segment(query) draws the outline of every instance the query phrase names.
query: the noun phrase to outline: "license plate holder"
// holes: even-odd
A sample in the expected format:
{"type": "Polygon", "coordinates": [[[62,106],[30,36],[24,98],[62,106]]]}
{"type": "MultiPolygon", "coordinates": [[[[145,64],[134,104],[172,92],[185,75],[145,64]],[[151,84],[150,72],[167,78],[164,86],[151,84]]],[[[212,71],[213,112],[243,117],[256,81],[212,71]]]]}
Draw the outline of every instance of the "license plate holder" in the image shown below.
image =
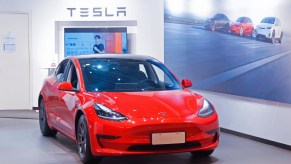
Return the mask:
{"type": "Polygon", "coordinates": [[[151,137],[151,141],[152,145],[158,145],[175,144],[181,144],[186,142],[186,133],[184,132],[169,132],[167,133],[152,133],[151,137]]]}

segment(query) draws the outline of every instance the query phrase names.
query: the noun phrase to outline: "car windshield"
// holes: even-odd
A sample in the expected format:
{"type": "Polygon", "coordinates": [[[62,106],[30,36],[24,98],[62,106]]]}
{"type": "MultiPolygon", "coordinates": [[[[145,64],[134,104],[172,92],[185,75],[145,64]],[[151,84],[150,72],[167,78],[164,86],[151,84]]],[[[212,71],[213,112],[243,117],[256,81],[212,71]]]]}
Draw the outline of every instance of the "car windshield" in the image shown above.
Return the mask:
{"type": "Polygon", "coordinates": [[[237,19],[236,22],[243,23],[245,19],[245,17],[241,17],[237,19]]]}
{"type": "Polygon", "coordinates": [[[274,24],[275,20],[275,18],[265,18],[260,22],[263,23],[274,24]]]}
{"type": "Polygon", "coordinates": [[[125,59],[111,59],[90,58],[86,59],[79,59],[84,80],[86,90],[89,92],[130,92],[153,91],[177,90],[182,88],[180,84],[177,80],[164,65],[159,62],[155,60],[150,60],[144,61],[125,59]]]}
{"type": "Polygon", "coordinates": [[[216,14],[211,18],[221,18],[221,14],[216,14]]]}

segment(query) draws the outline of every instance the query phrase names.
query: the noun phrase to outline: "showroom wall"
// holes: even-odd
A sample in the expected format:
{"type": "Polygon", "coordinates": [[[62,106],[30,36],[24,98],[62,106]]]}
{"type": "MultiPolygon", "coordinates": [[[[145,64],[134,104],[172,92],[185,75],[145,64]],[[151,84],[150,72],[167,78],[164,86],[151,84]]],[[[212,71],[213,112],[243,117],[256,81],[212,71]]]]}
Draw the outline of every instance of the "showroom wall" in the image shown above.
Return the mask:
{"type": "Polygon", "coordinates": [[[135,50],[136,54],[150,55],[162,61],[164,60],[163,35],[163,9],[164,4],[163,0],[122,0],[124,1],[116,0],[52,0],[48,1],[30,0],[23,1],[17,0],[0,0],[0,11],[4,12],[17,13],[29,13],[30,17],[30,43],[31,77],[32,103],[31,107],[36,107],[38,94],[42,84],[43,80],[47,75],[47,70],[45,69],[51,66],[52,61],[58,63],[59,58],[58,50],[56,50],[56,41],[59,41],[56,37],[56,22],[81,22],[110,21],[108,22],[121,21],[136,21],[137,25],[134,32],[136,37],[135,50]],[[117,17],[117,7],[126,7],[126,16],[121,15],[117,17]],[[92,13],[94,7],[101,8],[102,16],[94,17],[92,13]],[[85,17],[79,16],[82,15],[80,8],[88,8],[89,15],[85,17]],[[71,16],[71,11],[66,8],[75,8],[71,16]]]}

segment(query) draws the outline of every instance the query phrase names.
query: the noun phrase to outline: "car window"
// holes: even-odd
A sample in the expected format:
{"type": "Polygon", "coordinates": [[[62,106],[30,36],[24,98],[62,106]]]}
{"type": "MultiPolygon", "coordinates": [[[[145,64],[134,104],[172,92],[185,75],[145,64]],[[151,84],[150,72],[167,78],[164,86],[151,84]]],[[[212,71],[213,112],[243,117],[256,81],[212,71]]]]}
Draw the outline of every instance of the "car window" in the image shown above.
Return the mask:
{"type": "Polygon", "coordinates": [[[222,18],[221,17],[221,15],[220,14],[216,14],[216,16],[215,14],[213,18],[218,19],[222,18]]]}
{"type": "Polygon", "coordinates": [[[158,67],[154,65],[153,64],[153,68],[156,73],[158,78],[157,77],[158,83],[164,83],[164,85],[168,88],[172,88],[170,87],[174,86],[173,81],[168,77],[170,76],[165,75],[165,72],[158,67]]]}
{"type": "Polygon", "coordinates": [[[221,19],[225,20],[229,20],[227,16],[223,14],[221,14],[221,19]]]}
{"type": "Polygon", "coordinates": [[[69,60],[67,66],[66,64],[65,70],[63,74],[62,82],[65,81],[67,81],[68,75],[72,62],[73,61],[69,60]]]}
{"type": "Polygon", "coordinates": [[[96,59],[93,58],[89,59],[79,59],[84,80],[85,87],[88,92],[129,92],[152,91],[175,90],[182,88],[180,84],[175,77],[171,74],[169,70],[159,62],[149,61],[142,61],[126,59],[96,59]]]}
{"type": "Polygon", "coordinates": [[[241,17],[237,19],[237,20],[235,21],[240,23],[244,22],[245,18],[243,17],[241,17]]]}
{"type": "Polygon", "coordinates": [[[79,89],[79,82],[77,73],[75,65],[71,62],[70,69],[68,73],[67,81],[71,83],[73,88],[75,89],[79,89]]]}
{"type": "Polygon", "coordinates": [[[248,17],[246,22],[251,24],[252,22],[253,21],[249,18],[248,17]]]}
{"type": "Polygon", "coordinates": [[[143,64],[139,64],[139,71],[143,72],[146,77],[148,78],[148,77],[145,66],[143,64]]]}
{"type": "Polygon", "coordinates": [[[68,66],[68,61],[70,60],[64,60],[64,61],[60,63],[55,72],[55,75],[59,82],[60,82],[64,81],[64,77],[65,73],[64,75],[67,64],[68,66]]]}
{"type": "Polygon", "coordinates": [[[261,22],[262,23],[274,24],[275,22],[275,18],[271,17],[266,17],[268,18],[264,18],[261,22]]]}

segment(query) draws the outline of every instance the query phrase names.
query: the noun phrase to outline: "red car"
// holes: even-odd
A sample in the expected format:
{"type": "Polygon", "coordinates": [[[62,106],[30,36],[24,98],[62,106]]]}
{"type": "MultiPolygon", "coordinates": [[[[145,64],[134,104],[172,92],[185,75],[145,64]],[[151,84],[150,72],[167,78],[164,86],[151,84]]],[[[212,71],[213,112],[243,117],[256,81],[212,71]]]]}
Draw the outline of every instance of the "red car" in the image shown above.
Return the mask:
{"type": "Polygon", "coordinates": [[[247,35],[252,36],[254,31],[254,27],[252,21],[249,17],[241,17],[237,19],[236,22],[232,23],[230,27],[230,30],[231,34],[235,34],[240,36],[244,36],[247,35]]]}
{"type": "Polygon", "coordinates": [[[179,152],[190,152],[195,156],[209,156],[219,144],[219,129],[218,116],[214,108],[208,100],[188,89],[193,84],[188,80],[184,80],[180,83],[174,75],[161,63],[155,59],[150,57],[138,55],[91,55],[89,56],[69,57],[63,60],[57,68],[54,74],[45,79],[44,83],[39,96],[39,118],[40,130],[44,136],[54,136],[58,132],[77,142],[79,155],[83,163],[87,163],[93,160],[99,160],[104,156],[147,154],[176,153],[179,152]]]}

